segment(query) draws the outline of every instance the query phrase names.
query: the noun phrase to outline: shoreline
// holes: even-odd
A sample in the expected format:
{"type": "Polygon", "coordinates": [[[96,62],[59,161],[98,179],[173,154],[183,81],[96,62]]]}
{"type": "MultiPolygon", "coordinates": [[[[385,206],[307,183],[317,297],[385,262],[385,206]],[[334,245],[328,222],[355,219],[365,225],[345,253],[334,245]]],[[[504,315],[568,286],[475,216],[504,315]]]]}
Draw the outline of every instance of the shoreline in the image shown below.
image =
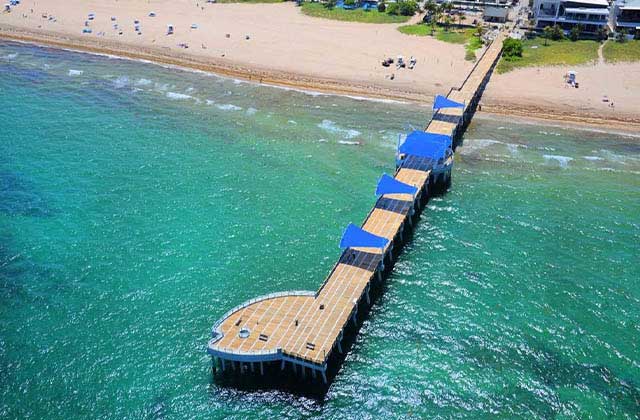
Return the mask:
{"type": "Polygon", "coordinates": [[[235,64],[216,59],[207,60],[188,54],[164,53],[158,49],[143,48],[108,42],[101,45],[91,39],[64,37],[49,33],[36,33],[12,27],[3,26],[0,30],[0,40],[30,44],[38,46],[55,48],[80,52],[148,62],[160,65],[173,66],[185,69],[206,72],[225,77],[277,87],[348,96],[358,98],[388,100],[427,104],[435,92],[424,92],[388,89],[380,86],[356,84],[350,81],[337,80],[271,70],[257,66],[250,66],[235,64]]]}
{"type": "MultiPolygon", "coordinates": [[[[413,103],[423,106],[430,105],[435,92],[423,92],[384,88],[380,86],[359,84],[353,82],[271,70],[257,66],[249,66],[236,64],[217,59],[206,60],[189,54],[177,54],[173,51],[167,54],[156,48],[133,47],[126,44],[111,42],[99,43],[87,38],[62,36],[56,33],[34,32],[6,25],[0,28],[0,40],[29,44],[38,46],[147,62],[153,64],[209,73],[216,75],[274,87],[322,94],[346,96],[358,100],[371,100],[385,102],[413,103]]],[[[526,103],[489,101],[481,100],[482,107],[476,113],[503,117],[510,116],[542,122],[550,122],[574,128],[582,128],[586,126],[611,132],[634,133],[640,132],[640,116],[629,118],[613,118],[566,109],[543,108],[542,104],[535,106],[526,103]]]]}

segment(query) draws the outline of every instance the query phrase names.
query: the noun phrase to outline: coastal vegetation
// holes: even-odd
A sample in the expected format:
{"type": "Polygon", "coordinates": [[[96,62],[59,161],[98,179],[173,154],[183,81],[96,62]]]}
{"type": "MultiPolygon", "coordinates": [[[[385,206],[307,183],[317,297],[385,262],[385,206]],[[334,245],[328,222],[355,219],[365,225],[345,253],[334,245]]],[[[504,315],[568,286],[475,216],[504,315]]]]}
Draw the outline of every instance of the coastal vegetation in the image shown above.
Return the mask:
{"type": "Polygon", "coordinates": [[[441,41],[456,44],[465,44],[465,58],[470,61],[474,61],[476,57],[474,52],[483,45],[481,37],[481,31],[476,28],[455,28],[441,24],[423,24],[405,25],[401,26],[397,29],[404,34],[418,36],[432,36],[441,41]]]}
{"type": "MultiPolygon", "coordinates": [[[[411,5],[400,8],[397,3],[393,3],[394,7],[388,5],[385,7],[379,7],[378,10],[372,9],[366,10],[362,8],[346,9],[339,7],[335,7],[335,1],[331,1],[324,4],[313,2],[304,2],[301,6],[302,13],[314,17],[336,20],[367,23],[405,23],[415,12],[408,15],[401,14],[402,11],[406,12],[411,9],[411,5]]],[[[412,0],[401,3],[409,3],[416,4],[412,0]]]]}
{"type": "Polygon", "coordinates": [[[522,50],[521,55],[504,56],[500,61],[497,67],[497,73],[505,73],[517,68],[537,66],[566,65],[578,65],[596,61],[598,57],[598,49],[600,44],[596,41],[588,40],[569,41],[564,39],[554,40],[552,34],[543,38],[538,37],[533,39],[521,41],[522,50]]]}
{"type": "Polygon", "coordinates": [[[286,0],[216,0],[216,3],[281,3],[285,1],[286,0]]]}
{"type": "Polygon", "coordinates": [[[465,44],[465,59],[469,61],[475,61],[476,58],[475,51],[483,45],[482,38],[483,30],[482,26],[470,27],[463,27],[463,23],[467,18],[463,13],[453,14],[453,6],[451,2],[445,2],[441,4],[437,4],[433,0],[429,0],[425,3],[424,8],[426,15],[423,23],[412,25],[405,25],[398,28],[400,32],[410,35],[425,36],[430,35],[441,41],[459,44],[465,44]]]}
{"type": "Polygon", "coordinates": [[[616,42],[608,41],[603,47],[603,54],[605,61],[611,63],[640,61],[640,40],[631,40],[624,42],[616,42]]]}

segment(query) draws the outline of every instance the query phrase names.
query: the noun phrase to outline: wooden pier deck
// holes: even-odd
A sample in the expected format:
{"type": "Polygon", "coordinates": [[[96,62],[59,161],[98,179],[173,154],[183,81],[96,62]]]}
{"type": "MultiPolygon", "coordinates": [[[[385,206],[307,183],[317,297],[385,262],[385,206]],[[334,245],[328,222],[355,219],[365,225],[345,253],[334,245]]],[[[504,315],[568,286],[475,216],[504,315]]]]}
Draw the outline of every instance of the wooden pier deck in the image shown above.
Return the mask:
{"type": "MultiPolygon", "coordinates": [[[[428,197],[430,183],[450,181],[450,172],[435,180],[423,159],[412,157],[403,162],[394,175],[397,180],[418,187],[416,194],[391,194],[380,197],[362,225],[362,229],[390,240],[385,249],[371,248],[350,248],[345,250],[320,288],[317,292],[289,292],[272,294],[249,301],[229,311],[213,327],[213,336],[208,345],[208,352],[220,361],[224,370],[225,362],[241,368],[258,364],[262,373],[264,363],[280,363],[283,370],[289,361],[293,368],[300,366],[303,373],[307,367],[314,376],[319,371],[326,383],[327,362],[333,351],[341,351],[342,335],[350,320],[357,323],[357,314],[361,301],[366,300],[369,304],[369,290],[373,282],[381,282],[386,266],[391,262],[393,245],[401,246],[405,230],[415,222],[414,214],[422,208],[428,197]]],[[[456,137],[468,121],[501,51],[504,34],[499,33],[459,88],[452,88],[447,97],[455,101],[466,104],[464,108],[452,108],[436,112],[426,128],[428,132],[456,137]]]]}

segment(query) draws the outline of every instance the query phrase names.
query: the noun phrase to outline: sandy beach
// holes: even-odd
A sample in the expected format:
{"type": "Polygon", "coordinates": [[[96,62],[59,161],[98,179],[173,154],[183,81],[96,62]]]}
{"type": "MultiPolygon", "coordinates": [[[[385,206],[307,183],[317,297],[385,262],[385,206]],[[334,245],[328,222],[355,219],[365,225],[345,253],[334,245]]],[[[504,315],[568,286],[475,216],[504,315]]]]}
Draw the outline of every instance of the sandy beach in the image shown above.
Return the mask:
{"type": "MultiPolygon", "coordinates": [[[[293,3],[271,4],[213,4],[192,0],[103,0],[70,0],[63,2],[52,0],[27,0],[10,12],[0,14],[0,37],[91,52],[104,53],[209,71],[224,75],[266,83],[334,93],[428,103],[436,93],[447,93],[450,87],[460,84],[473,64],[464,60],[464,46],[441,42],[429,37],[417,37],[400,34],[395,24],[367,24],[326,20],[304,16],[293,3]],[[381,67],[380,62],[384,57],[415,56],[418,63],[414,70],[381,67]],[[167,35],[167,25],[174,25],[174,34],[167,35]],[[88,21],[88,13],[95,13],[95,18],[88,21]],[[84,27],[91,28],[91,33],[83,34],[84,27]],[[134,29],[138,20],[139,33],[134,29]]],[[[520,69],[503,75],[494,74],[482,100],[482,111],[611,126],[625,125],[629,129],[640,129],[640,63],[615,65],[600,64],[576,67],[580,89],[566,88],[562,76],[568,69],[561,67],[520,69]],[[605,94],[615,103],[615,109],[601,101],[605,94]]]]}
{"type": "Polygon", "coordinates": [[[85,1],[73,0],[64,3],[50,0],[26,1],[11,13],[0,15],[1,34],[81,49],[87,49],[199,68],[233,76],[273,83],[360,95],[367,95],[428,102],[436,92],[446,91],[465,77],[472,64],[464,60],[464,49],[434,40],[407,36],[398,32],[395,25],[377,25],[330,21],[304,16],[293,3],[273,4],[210,4],[189,0],[160,0],[147,2],[128,0],[85,1]],[[419,63],[414,70],[381,67],[380,61],[384,58],[398,56],[415,57],[419,63]],[[89,13],[95,13],[95,19],[89,22],[92,34],[81,34],[89,13]],[[175,27],[174,35],[166,35],[169,23],[175,27]],[[134,29],[134,20],[139,20],[141,36],[134,29]],[[178,44],[187,44],[189,48],[181,48],[178,44]],[[147,16],[153,11],[156,17],[147,16]],[[190,29],[194,23],[199,28],[190,29]],[[118,23],[118,31],[112,27],[118,23]]]}
{"type": "Polygon", "coordinates": [[[569,68],[560,66],[520,69],[504,74],[494,74],[482,98],[483,110],[496,113],[529,116],[551,119],[557,118],[569,122],[583,122],[608,125],[615,127],[620,124],[628,123],[640,131],[640,91],[640,63],[610,64],[600,63],[593,65],[574,66],[570,69],[576,71],[579,88],[573,88],[564,82],[563,77],[569,68]],[[610,102],[602,101],[606,95],[610,102]]]}

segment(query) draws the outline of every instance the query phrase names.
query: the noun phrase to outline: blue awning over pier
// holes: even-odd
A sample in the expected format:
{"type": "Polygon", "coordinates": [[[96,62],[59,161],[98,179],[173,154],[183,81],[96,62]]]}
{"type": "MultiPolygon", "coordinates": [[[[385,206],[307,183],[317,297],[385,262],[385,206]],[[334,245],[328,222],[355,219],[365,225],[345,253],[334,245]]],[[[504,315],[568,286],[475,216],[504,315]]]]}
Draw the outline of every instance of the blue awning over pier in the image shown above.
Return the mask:
{"type": "Polygon", "coordinates": [[[451,147],[452,141],[452,137],[448,135],[432,133],[418,130],[415,130],[407,136],[406,140],[426,142],[430,143],[443,144],[447,147],[451,147]]]}
{"type": "Polygon", "coordinates": [[[384,173],[379,180],[376,190],[376,195],[395,194],[409,194],[413,195],[419,190],[415,187],[397,180],[389,175],[384,173]]]}
{"type": "Polygon", "coordinates": [[[340,244],[340,248],[366,247],[367,248],[383,248],[388,244],[389,240],[383,237],[378,236],[366,231],[350,222],[344,232],[340,244]]]}
{"type": "Polygon", "coordinates": [[[451,138],[447,136],[428,133],[422,133],[427,136],[419,135],[413,135],[418,132],[415,132],[408,136],[404,143],[399,148],[400,153],[437,160],[445,157],[446,151],[450,146],[451,138]]]}
{"type": "Polygon", "coordinates": [[[437,95],[434,101],[433,108],[434,111],[445,108],[464,108],[464,104],[451,100],[441,95],[437,95]]]}

